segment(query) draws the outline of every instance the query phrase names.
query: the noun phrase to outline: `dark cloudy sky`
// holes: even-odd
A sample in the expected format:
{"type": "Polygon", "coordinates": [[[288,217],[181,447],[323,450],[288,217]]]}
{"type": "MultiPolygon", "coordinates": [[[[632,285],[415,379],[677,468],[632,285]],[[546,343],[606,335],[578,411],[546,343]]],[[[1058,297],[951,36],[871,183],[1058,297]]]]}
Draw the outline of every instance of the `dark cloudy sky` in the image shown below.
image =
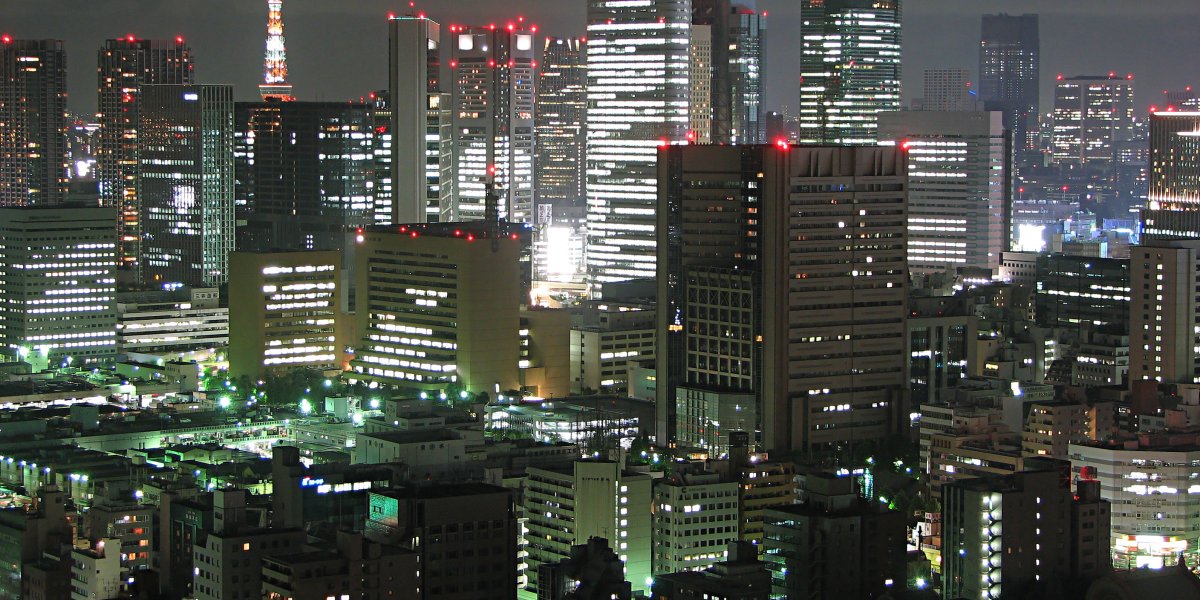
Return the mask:
{"type": "MultiPolygon", "coordinates": [[[[1200,0],[907,0],[905,6],[905,96],[920,95],[920,71],[930,67],[976,68],[980,14],[1037,12],[1041,15],[1043,111],[1047,109],[1054,74],[1136,73],[1139,103],[1145,107],[1156,101],[1162,90],[1200,82],[1200,0]]],[[[234,83],[238,99],[254,99],[260,74],[266,9],[264,0],[0,0],[0,31],[19,37],[52,37],[66,40],[72,111],[95,111],[95,54],[104,39],[126,35],[168,38],[184,34],[196,53],[198,80],[207,83],[234,83]]],[[[291,78],[300,99],[342,100],[386,85],[386,13],[405,11],[408,0],[284,0],[291,78]]],[[[584,28],[585,0],[426,0],[417,6],[441,23],[484,23],[524,14],[549,35],[581,35],[584,28]]],[[[769,11],[768,72],[768,107],[795,105],[798,0],[758,0],[759,8],[769,11]]]]}

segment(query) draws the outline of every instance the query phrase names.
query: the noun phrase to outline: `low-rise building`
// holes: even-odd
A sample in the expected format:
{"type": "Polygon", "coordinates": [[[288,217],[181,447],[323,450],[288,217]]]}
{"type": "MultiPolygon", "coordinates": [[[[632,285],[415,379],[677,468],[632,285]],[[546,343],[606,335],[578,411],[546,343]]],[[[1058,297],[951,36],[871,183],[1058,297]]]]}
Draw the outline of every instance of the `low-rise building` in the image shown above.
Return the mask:
{"type": "Polygon", "coordinates": [[[182,356],[200,358],[228,345],[229,341],[229,308],[221,305],[218,288],[182,288],[169,291],[118,292],[116,299],[117,319],[117,347],[119,355],[146,354],[169,358],[182,356]]]}
{"type": "Polygon", "coordinates": [[[605,301],[590,301],[571,311],[571,392],[575,394],[589,392],[620,393],[628,390],[627,363],[632,360],[642,361],[655,359],[655,312],[652,306],[636,303],[605,301]]]}
{"type": "Polygon", "coordinates": [[[418,555],[413,551],[364,539],[361,533],[338,531],[334,546],[321,548],[311,547],[300,553],[266,557],[262,558],[262,591],[266,600],[324,600],[346,596],[361,600],[385,600],[395,598],[420,598],[420,588],[418,555]]]}
{"type": "Polygon", "coordinates": [[[652,571],[655,576],[683,571],[697,571],[705,569],[723,559],[728,545],[739,539],[739,507],[738,494],[740,484],[736,481],[723,481],[717,473],[676,473],[655,481],[653,488],[653,542],[652,571]]]}

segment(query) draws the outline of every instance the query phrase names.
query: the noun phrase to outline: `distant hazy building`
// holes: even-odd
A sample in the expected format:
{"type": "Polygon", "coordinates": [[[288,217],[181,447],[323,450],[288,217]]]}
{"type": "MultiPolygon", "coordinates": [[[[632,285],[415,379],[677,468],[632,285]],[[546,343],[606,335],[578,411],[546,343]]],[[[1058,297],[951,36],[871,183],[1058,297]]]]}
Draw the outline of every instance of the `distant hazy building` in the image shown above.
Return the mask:
{"type": "Polygon", "coordinates": [[[963,267],[999,270],[1001,253],[1009,248],[1011,217],[1008,199],[1010,162],[1007,151],[1007,138],[999,112],[932,110],[880,113],[878,137],[881,143],[891,143],[904,149],[908,162],[908,261],[910,270],[916,272],[951,272],[963,267]]]}
{"type": "Polygon", "coordinates": [[[938,69],[926,69],[923,73],[923,96],[918,103],[914,101],[914,110],[923,111],[971,111],[977,108],[977,95],[972,86],[969,70],[963,69],[940,68],[938,69]]]}
{"type": "Polygon", "coordinates": [[[232,280],[229,287],[230,372],[233,377],[247,376],[256,381],[267,373],[302,367],[320,369],[340,368],[342,349],[339,344],[338,325],[341,308],[339,292],[341,259],[337,251],[300,251],[269,253],[235,252],[230,257],[232,280]]]}
{"type": "Polygon", "coordinates": [[[142,211],[138,189],[140,114],[142,103],[142,85],[184,85],[194,83],[194,64],[192,51],[181,36],[173,40],[147,40],[130,35],[124,38],[108,39],[98,52],[98,96],[99,140],[96,150],[96,174],[101,205],[117,207],[118,255],[122,266],[134,266],[140,255],[140,243],[144,235],[139,222],[142,211]]]}
{"type": "Polygon", "coordinates": [[[683,146],[663,148],[659,162],[657,378],[658,440],[678,438],[678,407],[693,390],[723,395],[717,402],[733,408],[753,397],[766,449],[805,448],[883,437],[895,428],[905,371],[906,227],[905,157],[898,147],[790,147],[785,144],[764,146],[683,146]],[[869,320],[871,334],[860,338],[844,334],[869,320]]]}
{"type": "Polygon", "coordinates": [[[982,16],[979,57],[979,99],[983,101],[985,110],[1002,112],[1004,129],[1012,131],[1013,148],[1017,164],[1040,163],[1039,124],[1039,95],[1040,49],[1039,21],[1037,14],[1011,15],[1003,14],[982,16]]]}
{"type": "Polygon", "coordinates": [[[901,89],[901,38],[902,16],[900,0],[802,0],[800,8],[800,142],[839,145],[876,143],[876,116],[879,112],[899,110],[901,89]]]}
{"type": "Polygon", "coordinates": [[[53,367],[67,360],[77,365],[116,357],[116,234],[112,223],[117,214],[110,208],[61,206],[52,208],[0,208],[0,334],[6,355],[20,361],[35,353],[41,355],[53,367]]]}
{"type": "Polygon", "coordinates": [[[62,40],[16,40],[6,35],[0,38],[0,120],[4,130],[0,138],[0,206],[49,205],[57,204],[65,199],[68,181],[66,103],[66,56],[62,40]]]}
{"type": "Polygon", "coordinates": [[[1055,88],[1055,102],[1053,114],[1053,132],[1051,138],[1051,160],[1055,163],[1070,166],[1079,166],[1089,164],[1112,164],[1118,161],[1118,149],[1134,137],[1134,84],[1132,76],[1118,77],[1111,73],[1107,76],[1080,76],[1065,78],[1059,75],[1055,88]]]}
{"type": "MultiPolygon", "coordinates": [[[[585,38],[563,38],[547,37],[544,42],[541,62],[539,66],[535,122],[536,142],[534,193],[539,216],[543,205],[582,205],[585,197],[586,169],[587,45],[585,38]]],[[[539,225],[547,224],[541,218],[534,220],[539,225]]]]}
{"type": "Polygon", "coordinates": [[[692,48],[693,56],[691,82],[693,115],[702,114],[704,118],[691,128],[696,143],[720,143],[757,144],[766,141],[766,114],[763,108],[765,61],[766,15],[754,9],[752,3],[741,4],[734,0],[692,0],[692,48]]]}
{"type": "Polygon", "coordinates": [[[685,142],[689,118],[689,32],[691,24],[691,2],[687,0],[652,0],[632,3],[625,0],[597,0],[588,3],[587,14],[587,127],[588,277],[593,284],[655,277],[655,228],[656,198],[655,169],[658,145],[685,142]]]}
{"type": "Polygon", "coordinates": [[[1200,237],[1200,112],[1156,112],[1150,116],[1150,185],[1147,205],[1141,216],[1143,235],[1148,238],[1177,236],[1200,237]]]}
{"type": "Polygon", "coordinates": [[[229,85],[143,85],[141,90],[138,136],[137,202],[139,210],[138,230],[141,237],[137,262],[141,283],[150,288],[168,289],[180,286],[217,286],[229,280],[228,257],[235,247],[233,87],[229,85]]]}

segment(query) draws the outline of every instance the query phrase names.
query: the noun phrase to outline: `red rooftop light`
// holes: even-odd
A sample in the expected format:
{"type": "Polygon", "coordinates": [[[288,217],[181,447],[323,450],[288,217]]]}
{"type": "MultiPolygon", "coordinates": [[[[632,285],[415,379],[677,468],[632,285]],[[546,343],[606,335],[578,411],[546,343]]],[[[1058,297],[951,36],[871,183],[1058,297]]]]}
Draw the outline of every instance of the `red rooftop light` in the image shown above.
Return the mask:
{"type": "Polygon", "coordinates": [[[9,35],[3,35],[0,39],[3,43],[8,44],[12,42],[12,37],[9,35]]]}

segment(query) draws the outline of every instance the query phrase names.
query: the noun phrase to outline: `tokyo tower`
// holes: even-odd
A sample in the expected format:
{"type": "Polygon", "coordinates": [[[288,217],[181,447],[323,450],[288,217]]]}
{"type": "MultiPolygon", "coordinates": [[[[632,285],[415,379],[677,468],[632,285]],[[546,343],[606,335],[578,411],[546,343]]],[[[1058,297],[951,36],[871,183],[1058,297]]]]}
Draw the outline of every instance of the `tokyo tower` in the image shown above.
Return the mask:
{"type": "Polygon", "coordinates": [[[264,100],[271,99],[286,101],[294,100],[292,93],[292,85],[287,82],[287,70],[285,41],[283,33],[282,6],[283,0],[267,0],[268,10],[267,33],[264,66],[264,83],[259,85],[260,95],[264,100]]]}

